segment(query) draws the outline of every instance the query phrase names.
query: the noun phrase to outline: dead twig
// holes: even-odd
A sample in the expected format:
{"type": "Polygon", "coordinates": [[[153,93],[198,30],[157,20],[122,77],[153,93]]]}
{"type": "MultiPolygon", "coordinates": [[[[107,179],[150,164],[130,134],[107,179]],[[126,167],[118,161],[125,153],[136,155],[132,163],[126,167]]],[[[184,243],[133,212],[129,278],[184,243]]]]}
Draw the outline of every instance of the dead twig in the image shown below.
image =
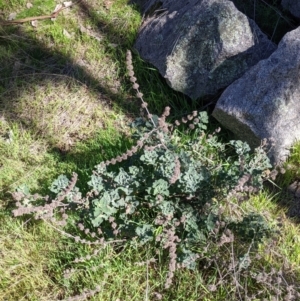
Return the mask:
{"type": "Polygon", "coordinates": [[[45,15],[32,17],[28,17],[23,19],[14,20],[6,21],[2,21],[0,24],[1,25],[14,25],[21,24],[27,22],[38,20],[40,20],[56,18],[59,13],[64,9],[68,7],[63,7],[49,15],[45,15]]]}

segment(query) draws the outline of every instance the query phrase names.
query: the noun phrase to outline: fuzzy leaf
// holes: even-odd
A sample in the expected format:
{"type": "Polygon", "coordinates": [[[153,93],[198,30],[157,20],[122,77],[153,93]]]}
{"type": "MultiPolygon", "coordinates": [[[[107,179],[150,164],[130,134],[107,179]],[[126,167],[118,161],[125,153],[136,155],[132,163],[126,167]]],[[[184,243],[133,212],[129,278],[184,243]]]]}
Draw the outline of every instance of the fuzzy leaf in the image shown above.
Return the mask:
{"type": "Polygon", "coordinates": [[[149,194],[156,195],[160,194],[161,195],[169,196],[169,192],[168,187],[169,189],[169,183],[166,181],[162,179],[161,179],[154,181],[151,188],[148,188],[147,191],[149,194]]]}
{"type": "Polygon", "coordinates": [[[156,162],[158,158],[158,153],[155,151],[147,151],[145,150],[143,155],[140,158],[141,161],[148,165],[156,165],[156,162]]]}
{"type": "Polygon", "coordinates": [[[138,236],[139,240],[142,243],[140,244],[144,244],[149,241],[153,240],[154,235],[153,234],[153,227],[149,224],[145,224],[141,226],[138,226],[135,231],[137,236],[138,236]]]}
{"type": "Polygon", "coordinates": [[[100,192],[105,188],[102,177],[93,174],[91,177],[91,179],[88,183],[89,186],[92,187],[93,190],[100,192]]]}
{"type": "Polygon", "coordinates": [[[123,168],[120,168],[120,170],[118,174],[115,178],[114,180],[118,185],[123,186],[129,185],[131,181],[130,182],[131,178],[130,175],[126,172],[125,172],[123,168]]]}
{"type": "Polygon", "coordinates": [[[105,220],[106,220],[111,216],[117,212],[117,209],[113,207],[110,205],[111,201],[111,198],[108,192],[105,192],[101,199],[97,199],[93,200],[94,207],[93,214],[92,222],[93,226],[97,227],[98,226],[105,220]]]}
{"type": "Polygon", "coordinates": [[[49,189],[50,189],[51,192],[55,193],[59,193],[65,189],[68,185],[69,183],[69,179],[64,175],[60,175],[52,184],[49,189]]]}

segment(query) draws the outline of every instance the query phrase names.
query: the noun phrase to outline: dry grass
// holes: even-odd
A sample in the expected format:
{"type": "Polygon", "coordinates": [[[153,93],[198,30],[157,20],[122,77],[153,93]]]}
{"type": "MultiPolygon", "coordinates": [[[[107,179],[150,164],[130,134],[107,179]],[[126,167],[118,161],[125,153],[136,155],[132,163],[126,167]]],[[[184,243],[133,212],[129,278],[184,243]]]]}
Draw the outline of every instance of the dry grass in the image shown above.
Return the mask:
{"type": "Polygon", "coordinates": [[[0,233],[1,235],[0,246],[1,250],[0,257],[1,264],[0,273],[0,300],[55,300],[59,297],[61,288],[56,285],[53,277],[54,273],[49,273],[49,269],[55,262],[55,256],[58,249],[57,238],[58,234],[50,228],[45,225],[30,227],[21,221],[14,222],[7,216],[1,215],[0,219],[2,226],[6,233],[5,237],[2,229],[0,233]],[[2,264],[5,260],[5,265],[2,264]]]}
{"type": "Polygon", "coordinates": [[[70,149],[77,141],[90,138],[97,129],[102,129],[105,125],[105,121],[110,113],[108,106],[103,104],[99,96],[97,100],[97,94],[89,91],[85,86],[79,85],[71,81],[67,82],[63,81],[57,81],[56,83],[54,78],[39,84],[31,83],[25,85],[19,88],[15,97],[18,101],[10,102],[11,95],[7,95],[3,102],[3,115],[8,119],[21,123],[23,127],[29,129],[41,139],[45,140],[51,145],[66,150],[70,149]]]}

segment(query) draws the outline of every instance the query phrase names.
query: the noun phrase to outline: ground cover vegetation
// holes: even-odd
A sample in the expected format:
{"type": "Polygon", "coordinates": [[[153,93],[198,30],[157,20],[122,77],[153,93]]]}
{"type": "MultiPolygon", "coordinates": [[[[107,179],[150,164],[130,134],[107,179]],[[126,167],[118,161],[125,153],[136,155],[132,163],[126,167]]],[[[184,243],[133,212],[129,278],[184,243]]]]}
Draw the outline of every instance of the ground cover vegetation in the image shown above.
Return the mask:
{"type": "MultiPolygon", "coordinates": [[[[245,143],[236,141],[208,115],[215,99],[193,101],[169,89],[155,69],[127,50],[132,48],[142,17],[137,6],[124,0],[107,1],[103,0],[77,1],[70,6],[61,2],[62,8],[55,18],[9,25],[4,20],[11,19],[18,20],[35,16],[50,16],[59,1],[39,1],[8,0],[0,3],[1,22],[0,45],[1,74],[0,87],[1,118],[0,123],[0,300],[290,300],[299,300],[300,233],[296,213],[292,219],[288,214],[294,203],[286,188],[299,178],[300,146],[296,144],[288,162],[283,167],[271,167],[266,155],[271,142],[263,141],[261,146],[252,153],[245,143]]],[[[296,24],[294,19],[280,8],[279,1],[249,1],[240,4],[256,18],[265,32],[276,41],[296,24]]]]}

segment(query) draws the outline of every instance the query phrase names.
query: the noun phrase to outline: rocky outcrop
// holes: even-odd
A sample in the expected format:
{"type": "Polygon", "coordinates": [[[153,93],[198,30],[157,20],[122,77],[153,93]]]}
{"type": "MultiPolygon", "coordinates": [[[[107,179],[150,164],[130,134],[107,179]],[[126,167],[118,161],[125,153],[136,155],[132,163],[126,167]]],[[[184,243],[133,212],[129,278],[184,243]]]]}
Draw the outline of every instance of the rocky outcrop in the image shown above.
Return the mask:
{"type": "Polygon", "coordinates": [[[248,142],[252,146],[258,146],[263,138],[269,138],[271,137],[275,139],[275,145],[270,154],[271,159],[275,162],[284,161],[289,153],[289,149],[295,141],[300,139],[300,26],[299,28],[286,34],[278,46],[278,49],[267,59],[261,61],[226,89],[218,101],[214,111],[213,116],[222,124],[233,132],[241,139],[248,142]]]}
{"type": "Polygon", "coordinates": [[[298,18],[300,18],[300,1],[298,0],[282,0],[281,4],[283,8],[285,8],[287,10],[293,15],[298,18]]]}
{"type": "Polygon", "coordinates": [[[211,95],[226,87],[245,73],[251,67],[261,60],[268,57],[277,47],[270,42],[253,21],[237,10],[233,3],[227,0],[163,0],[159,1],[151,0],[147,1],[139,0],[145,12],[145,20],[140,30],[135,46],[141,57],[155,66],[173,89],[182,92],[194,99],[202,96],[211,95]]]}

